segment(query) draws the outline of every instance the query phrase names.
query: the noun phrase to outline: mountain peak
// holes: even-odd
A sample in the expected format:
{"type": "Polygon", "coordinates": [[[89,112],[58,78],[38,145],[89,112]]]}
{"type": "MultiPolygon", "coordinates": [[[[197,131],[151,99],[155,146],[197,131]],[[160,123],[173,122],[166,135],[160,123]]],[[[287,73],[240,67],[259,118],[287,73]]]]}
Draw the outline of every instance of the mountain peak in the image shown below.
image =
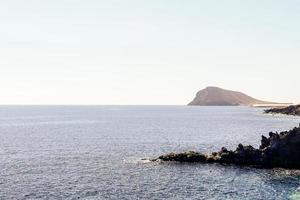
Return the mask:
{"type": "Polygon", "coordinates": [[[214,86],[209,86],[204,89],[211,90],[222,89],[222,88],[214,86]]]}
{"type": "Polygon", "coordinates": [[[204,89],[199,91],[194,99],[189,105],[208,106],[252,106],[255,104],[273,104],[275,103],[260,100],[256,99],[245,94],[240,92],[223,89],[219,87],[213,86],[209,86],[204,89]]]}

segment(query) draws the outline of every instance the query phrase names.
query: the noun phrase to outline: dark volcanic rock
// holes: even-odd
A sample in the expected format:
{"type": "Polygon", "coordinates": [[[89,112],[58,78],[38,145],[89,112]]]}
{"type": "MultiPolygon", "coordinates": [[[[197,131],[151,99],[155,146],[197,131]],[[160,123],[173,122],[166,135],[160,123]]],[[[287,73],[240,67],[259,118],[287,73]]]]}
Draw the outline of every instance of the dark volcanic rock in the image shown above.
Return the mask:
{"type": "Polygon", "coordinates": [[[178,153],[179,154],[172,153],[165,155],[160,156],[159,159],[163,161],[171,161],[188,162],[204,162],[206,159],[206,155],[199,153],[200,152],[188,151],[190,152],[178,153]]]}
{"type": "Polygon", "coordinates": [[[212,163],[221,163],[228,164],[245,165],[268,168],[273,168],[278,167],[287,168],[300,169],[300,126],[289,131],[278,133],[269,132],[269,137],[262,136],[261,144],[259,150],[251,146],[246,146],[239,144],[235,151],[228,150],[224,147],[218,152],[214,152],[210,154],[206,155],[198,152],[191,151],[183,153],[172,153],[165,155],[163,155],[152,161],[166,161],[189,162],[212,163]]]}
{"type": "Polygon", "coordinates": [[[294,105],[290,106],[282,108],[273,108],[265,110],[265,113],[274,114],[282,114],[300,116],[300,105],[294,105]]]}

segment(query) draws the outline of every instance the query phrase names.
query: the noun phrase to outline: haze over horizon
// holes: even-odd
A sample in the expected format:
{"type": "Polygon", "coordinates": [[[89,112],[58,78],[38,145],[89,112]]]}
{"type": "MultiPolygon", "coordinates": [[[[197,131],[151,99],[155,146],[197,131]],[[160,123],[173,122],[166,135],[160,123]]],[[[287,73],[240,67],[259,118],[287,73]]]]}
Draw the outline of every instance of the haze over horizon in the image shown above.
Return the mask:
{"type": "Polygon", "coordinates": [[[277,0],[241,1],[234,0],[224,1],[204,1],[154,0],[150,1],[140,0],[112,0],[108,1],[52,0],[45,1],[31,0],[26,1],[12,0],[0,2],[0,16],[2,28],[0,34],[0,104],[86,104],[131,105],[185,105],[190,102],[198,91],[208,86],[215,86],[245,93],[255,98],[268,101],[300,103],[300,86],[299,81],[300,67],[300,25],[300,1],[293,0],[281,1],[277,0]]]}

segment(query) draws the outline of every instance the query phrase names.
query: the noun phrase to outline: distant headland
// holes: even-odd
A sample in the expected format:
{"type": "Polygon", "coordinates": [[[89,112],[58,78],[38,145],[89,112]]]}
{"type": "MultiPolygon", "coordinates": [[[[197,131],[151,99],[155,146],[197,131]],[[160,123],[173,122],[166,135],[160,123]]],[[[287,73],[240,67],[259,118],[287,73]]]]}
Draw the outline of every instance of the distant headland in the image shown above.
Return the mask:
{"type": "Polygon", "coordinates": [[[217,87],[208,87],[204,89],[199,91],[193,101],[188,104],[188,105],[193,106],[243,106],[264,107],[283,107],[291,105],[291,103],[278,103],[260,100],[256,99],[245,94],[241,92],[233,91],[224,89],[217,87]]]}

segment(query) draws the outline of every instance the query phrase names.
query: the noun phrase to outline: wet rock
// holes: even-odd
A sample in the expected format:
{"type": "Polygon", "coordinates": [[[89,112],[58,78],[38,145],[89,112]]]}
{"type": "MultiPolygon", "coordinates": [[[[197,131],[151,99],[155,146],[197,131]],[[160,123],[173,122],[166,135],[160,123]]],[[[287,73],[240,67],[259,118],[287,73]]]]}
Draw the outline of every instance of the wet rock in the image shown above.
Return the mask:
{"type": "Polygon", "coordinates": [[[273,168],[278,167],[287,168],[300,169],[300,126],[289,131],[285,131],[280,133],[276,133],[270,132],[268,137],[262,136],[261,144],[258,150],[251,145],[246,146],[240,143],[237,148],[233,151],[224,147],[223,146],[219,152],[214,152],[210,154],[203,154],[199,152],[192,151],[181,153],[172,153],[160,156],[160,157],[154,160],[166,161],[189,162],[212,163],[221,163],[228,164],[245,165],[261,167],[268,168],[273,168]]]}
{"type": "Polygon", "coordinates": [[[206,160],[206,155],[200,153],[198,152],[191,151],[182,153],[175,154],[177,153],[172,153],[160,156],[159,159],[159,160],[166,161],[170,161],[187,162],[205,162],[206,160]]]}

